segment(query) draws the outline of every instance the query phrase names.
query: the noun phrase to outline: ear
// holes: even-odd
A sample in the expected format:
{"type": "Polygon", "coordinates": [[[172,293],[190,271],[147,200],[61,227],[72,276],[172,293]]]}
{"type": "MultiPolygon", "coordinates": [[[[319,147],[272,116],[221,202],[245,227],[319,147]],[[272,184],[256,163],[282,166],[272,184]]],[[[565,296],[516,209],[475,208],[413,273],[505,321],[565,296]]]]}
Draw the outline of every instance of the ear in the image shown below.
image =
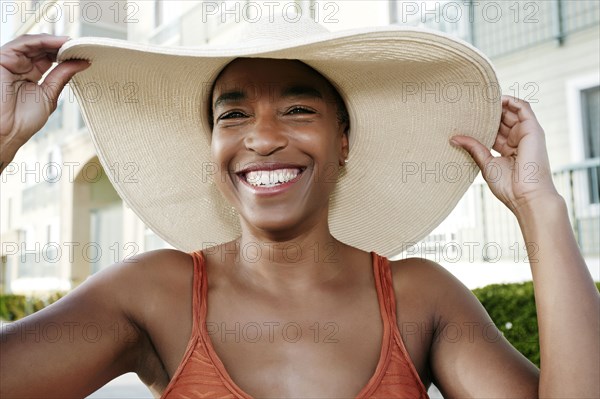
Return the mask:
{"type": "Polygon", "coordinates": [[[348,157],[349,151],[349,147],[348,130],[346,126],[342,126],[340,130],[341,130],[341,140],[340,155],[339,164],[340,166],[344,166],[348,157]]]}

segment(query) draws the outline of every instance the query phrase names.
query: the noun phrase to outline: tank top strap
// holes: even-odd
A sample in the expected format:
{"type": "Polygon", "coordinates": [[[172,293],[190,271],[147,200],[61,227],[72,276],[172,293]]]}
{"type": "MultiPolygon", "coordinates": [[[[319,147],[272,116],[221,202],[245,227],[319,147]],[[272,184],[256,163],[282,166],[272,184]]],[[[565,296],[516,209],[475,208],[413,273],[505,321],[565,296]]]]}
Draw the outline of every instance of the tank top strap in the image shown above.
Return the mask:
{"type": "MultiPolygon", "coordinates": [[[[387,317],[392,330],[393,338],[395,342],[394,347],[390,350],[395,352],[393,356],[396,369],[403,369],[402,374],[406,375],[408,368],[408,374],[412,375],[412,379],[405,384],[414,385],[415,391],[408,397],[429,398],[427,390],[423,384],[406,348],[397,324],[396,309],[396,297],[393,282],[392,271],[390,261],[385,257],[373,253],[375,258],[374,261],[376,271],[379,277],[381,290],[378,293],[380,299],[384,305],[387,317]]],[[[395,373],[391,369],[387,371],[395,373]]]]}
{"type": "Polygon", "coordinates": [[[203,302],[201,299],[202,280],[204,275],[204,257],[201,251],[196,251],[187,253],[192,257],[193,263],[192,301],[192,328],[191,335],[186,348],[183,358],[160,398],[172,397],[171,393],[179,383],[180,379],[186,378],[182,376],[187,365],[194,353],[197,343],[200,338],[202,325],[199,313],[203,302]]]}
{"type": "Polygon", "coordinates": [[[202,314],[203,307],[207,307],[205,301],[201,299],[205,296],[204,290],[206,290],[206,284],[204,283],[206,275],[205,270],[205,261],[204,256],[201,250],[198,250],[190,253],[193,259],[194,270],[193,271],[193,289],[192,302],[193,320],[192,335],[200,334],[200,329],[203,325],[202,314]]]}
{"type": "Polygon", "coordinates": [[[381,291],[378,291],[379,299],[384,304],[385,310],[391,326],[396,326],[396,303],[395,292],[393,286],[392,274],[389,260],[385,257],[379,255],[372,251],[373,260],[375,267],[375,271],[378,275],[380,283],[381,291]]]}

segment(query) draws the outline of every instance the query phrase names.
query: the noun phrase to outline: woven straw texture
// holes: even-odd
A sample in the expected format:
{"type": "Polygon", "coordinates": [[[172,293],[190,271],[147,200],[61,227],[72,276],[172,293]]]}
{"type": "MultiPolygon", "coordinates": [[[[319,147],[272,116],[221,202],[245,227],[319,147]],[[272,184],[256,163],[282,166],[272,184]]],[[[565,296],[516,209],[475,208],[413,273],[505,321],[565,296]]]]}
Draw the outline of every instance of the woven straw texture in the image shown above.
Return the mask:
{"type": "Polygon", "coordinates": [[[149,227],[173,246],[184,251],[192,251],[231,240],[240,234],[238,216],[216,190],[213,179],[219,178],[210,159],[210,129],[206,118],[213,80],[230,61],[241,56],[301,60],[328,78],[341,94],[350,114],[350,155],[345,169],[331,198],[329,223],[332,235],[347,244],[386,256],[394,255],[426,236],[450,213],[474,179],[478,170],[466,152],[449,146],[448,139],[455,134],[466,134],[476,138],[489,148],[493,144],[501,116],[501,104],[496,74],[487,58],[468,44],[431,31],[391,27],[330,33],[315,24],[267,24],[251,26],[243,32],[244,44],[235,47],[165,48],[107,39],[87,38],[72,40],[61,49],[59,59],[89,59],[93,66],[75,76],[72,83],[101,162],[118,193],[149,227]],[[123,174],[124,165],[132,166],[135,173],[123,174]]]}

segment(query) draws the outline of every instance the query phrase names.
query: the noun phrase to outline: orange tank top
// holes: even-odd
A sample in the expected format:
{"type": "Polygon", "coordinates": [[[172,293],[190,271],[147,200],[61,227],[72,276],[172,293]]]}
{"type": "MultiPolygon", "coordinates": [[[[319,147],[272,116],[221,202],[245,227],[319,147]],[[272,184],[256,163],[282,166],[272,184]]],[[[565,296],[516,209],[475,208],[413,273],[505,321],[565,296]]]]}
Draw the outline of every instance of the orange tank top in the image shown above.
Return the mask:
{"type": "MultiPolygon", "coordinates": [[[[182,361],[160,399],[237,398],[252,399],[252,397],[236,385],[229,375],[214,349],[206,329],[207,301],[207,279],[204,258],[201,251],[191,253],[194,263],[193,286],[193,325],[191,337],[182,361]]],[[[383,337],[380,358],[374,374],[358,394],[356,398],[409,398],[413,399],[429,398],[415,368],[410,359],[403,342],[396,321],[396,309],[391,270],[388,259],[372,252],[373,268],[383,326],[383,337]]]]}

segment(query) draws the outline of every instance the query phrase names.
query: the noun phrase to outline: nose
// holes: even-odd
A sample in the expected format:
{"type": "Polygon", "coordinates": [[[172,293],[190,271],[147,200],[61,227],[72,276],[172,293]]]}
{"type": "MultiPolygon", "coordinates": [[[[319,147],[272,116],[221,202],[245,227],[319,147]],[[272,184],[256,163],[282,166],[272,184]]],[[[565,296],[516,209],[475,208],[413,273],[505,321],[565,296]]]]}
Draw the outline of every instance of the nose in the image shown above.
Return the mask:
{"type": "Polygon", "coordinates": [[[266,156],[272,154],[281,149],[286,147],[288,143],[288,139],[283,127],[277,120],[276,115],[263,115],[256,118],[255,122],[245,137],[245,144],[246,148],[257,153],[257,154],[266,156]]]}

